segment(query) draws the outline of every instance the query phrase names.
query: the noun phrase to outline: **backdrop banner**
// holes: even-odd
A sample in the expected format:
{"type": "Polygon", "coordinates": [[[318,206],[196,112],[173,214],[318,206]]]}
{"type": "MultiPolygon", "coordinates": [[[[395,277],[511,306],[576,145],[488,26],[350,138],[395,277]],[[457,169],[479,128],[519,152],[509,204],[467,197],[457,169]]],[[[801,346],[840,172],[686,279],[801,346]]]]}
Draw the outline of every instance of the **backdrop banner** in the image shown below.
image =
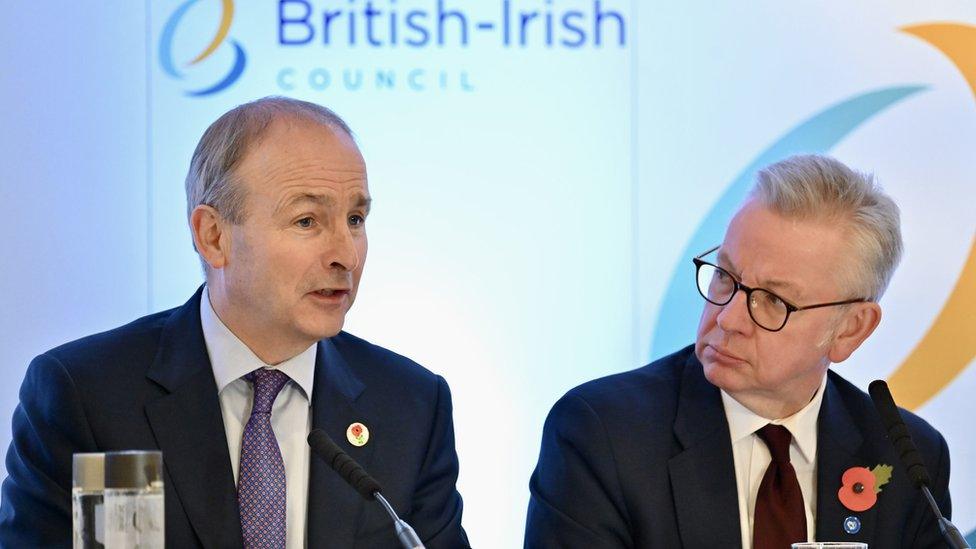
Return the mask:
{"type": "MultiPolygon", "coordinates": [[[[86,137],[65,145],[71,157],[125,156],[128,168],[93,166],[36,175],[39,197],[71,193],[80,181],[100,198],[51,201],[81,227],[104,222],[107,212],[121,211],[118,223],[64,248],[44,245],[19,197],[0,207],[25,263],[5,266],[0,291],[9,311],[33,311],[50,327],[4,319],[0,415],[8,418],[17,402],[17,386],[31,357],[55,344],[183,303],[203,280],[187,227],[183,182],[195,144],[209,123],[235,105],[269,94],[323,103],[347,120],[365,155],[374,205],[369,221],[370,250],[360,293],[345,330],[412,358],[447,379],[453,391],[466,530],[477,547],[519,547],[545,413],[566,390],[589,379],[635,368],[692,342],[703,303],[694,287],[692,257],[718,243],[759,167],[802,151],[831,154],[858,170],[871,172],[901,206],[905,254],[882,302],[883,324],[853,358],[833,368],[864,389],[873,378],[888,379],[898,403],[921,414],[945,435],[952,453],[953,516],[961,530],[976,536],[976,439],[968,415],[976,386],[976,205],[972,164],[976,133],[976,10],[971,2],[668,2],[625,0],[293,0],[248,2],[229,0],[158,0],[124,13],[101,47],[78,45],[78,33],[59,34],[16,66],[44,62],[48,49],[97,51],[91,74],[108,76],[91,86],[131,90],[93,124],[62,116],[12,117],[10,135],[21,135],[45,163],[58,160],[39,144],[65,127],[85,123],[86,137]],[[37,274],[60,271],[80,255],[79,246],[93,257],[79,259],[85,277],[68,302],[57,295],[64,278],[37,274]],[[131,238],[106,241],[123,229],[131,238]]],[[[71,28],[101,29],[116,9],[102,6],[76,15],[71,28]]],[[[40,92],[59,114],[68,110],[58,99],[72,92],[53,83],[40,92]]],[[[31,173],[10,142],[3,153],[22,179],[31,173]]],[[[9,444],[9,423],[0,430],[0,445],[9,444]]],[[[53,6],[38,17],[64,18],[53,6]]],[[[25,193],[4,183],[4,196],[25,193]]],[[[27,40],[30,28],[9,30],[27,40]]]]}

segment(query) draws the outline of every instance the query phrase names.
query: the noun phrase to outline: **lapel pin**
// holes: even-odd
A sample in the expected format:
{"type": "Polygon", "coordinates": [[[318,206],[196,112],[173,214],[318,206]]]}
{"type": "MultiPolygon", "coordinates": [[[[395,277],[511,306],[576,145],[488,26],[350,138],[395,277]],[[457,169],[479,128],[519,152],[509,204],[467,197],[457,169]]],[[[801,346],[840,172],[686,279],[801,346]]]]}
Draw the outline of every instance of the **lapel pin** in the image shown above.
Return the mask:
{"type": "MultiPolygon", "coordinates": [[[[842,477],[842,485],[838,492],[839,501],[848,509],[857,512],[863,512],[874,506],[877,501],[877,494],[881,492],[882,486],[889,482],[894,467],[880,463],[871,469],[864,467],[852,467],[846,470],[842,477]]],[[[845,519],[845,530],[847,526],[847,519],[845,519]]]]}
{"type": "Polygon", "coordinates": [[[346,433],[347,439],[350,444],[356,447],[363,447],[369,440],[369,430],[365,425],[359,422],[354,422],[348,426],[346,433]]]}
{"type": "Polygon", "coordinates": [[[855,516],[850,516],[846,518],[845,517],[843,525],[845,532],[852,535],[856,534],[860,531],[861,527],[861,522],[859,518],[855,516]]]}

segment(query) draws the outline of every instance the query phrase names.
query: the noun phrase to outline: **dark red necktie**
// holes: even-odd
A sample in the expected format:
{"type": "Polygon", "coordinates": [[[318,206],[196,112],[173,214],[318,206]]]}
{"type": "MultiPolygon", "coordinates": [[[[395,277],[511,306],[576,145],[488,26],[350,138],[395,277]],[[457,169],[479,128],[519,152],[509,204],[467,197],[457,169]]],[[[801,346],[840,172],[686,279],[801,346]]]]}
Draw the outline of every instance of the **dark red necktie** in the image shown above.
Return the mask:
{"type": "Polygon", "coordinates": [[[789,450],[792,436],[787,428],[777,425],[768,424],[757,431],[757,435],[764,441],[770,451],[772,459],[763,477],[758,491],[754,514],[753,537],[753,549],[789,549],[792,543],[807,541],[806,519],[803,498],[794,468],[790,462],[789,450]]]}

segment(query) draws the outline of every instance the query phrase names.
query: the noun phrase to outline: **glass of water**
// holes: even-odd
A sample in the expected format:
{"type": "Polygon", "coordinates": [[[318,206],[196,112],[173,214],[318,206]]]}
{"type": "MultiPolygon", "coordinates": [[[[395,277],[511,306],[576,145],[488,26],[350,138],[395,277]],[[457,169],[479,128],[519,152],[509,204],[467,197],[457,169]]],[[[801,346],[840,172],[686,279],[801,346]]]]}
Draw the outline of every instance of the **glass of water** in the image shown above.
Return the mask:
{"type": "Polygon", "coordinates": [[[105,549],[164,549],[164,495],[162,457],[159,451],[125,451],[105,453],[104,497],[105,549]]]}
{"type": "Polygon", "coordinates": [[[73,549],[104,549],[104,518],[103,505],[104,483],[104,453],[75,453],[73,457],[73,477],[72,500],[73,528],[73,549]]]}

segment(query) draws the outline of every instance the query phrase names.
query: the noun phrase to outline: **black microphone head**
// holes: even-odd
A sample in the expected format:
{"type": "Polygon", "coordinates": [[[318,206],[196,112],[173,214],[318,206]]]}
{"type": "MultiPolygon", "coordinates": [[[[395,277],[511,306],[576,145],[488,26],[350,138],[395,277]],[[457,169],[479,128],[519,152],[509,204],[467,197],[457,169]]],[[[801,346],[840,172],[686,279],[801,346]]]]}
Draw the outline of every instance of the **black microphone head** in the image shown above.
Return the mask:
{"type": "Polygon", "coordinates": [[[356,461],[340,448],[323,429],[315,429],[310,432],[307,440],[313,452],[334,470],[354,489],[363,497],[368,500],[372,500],[377,492],[382,492],[382,488],[377,481],[370,476],[356,461]]]}
{"type": "Polygon", "coordinates": [[[929,474],[913,441],[910,433],[895,404],[889,388],[884,380],[875,380],[869,384],[869,392],[876,408],[888,432],[888,436],[906,468],[909,478],[917,488],[929,485],[931,481],[929,474]]]}
{"type": "MultiPolygon", "coordinates": [[[[883,380],[879,379],[872,381],[869,385],[869,393],[880,414],[884,408],[886,412],[890,412],[888,402],[894,407],[894,401],[886,382],[883,380]]],[[[886,416],[882,413],[882,419],[886,421],[886,416]]],[[[885,421],[887,427],[888,423],[885,421]]]]}

